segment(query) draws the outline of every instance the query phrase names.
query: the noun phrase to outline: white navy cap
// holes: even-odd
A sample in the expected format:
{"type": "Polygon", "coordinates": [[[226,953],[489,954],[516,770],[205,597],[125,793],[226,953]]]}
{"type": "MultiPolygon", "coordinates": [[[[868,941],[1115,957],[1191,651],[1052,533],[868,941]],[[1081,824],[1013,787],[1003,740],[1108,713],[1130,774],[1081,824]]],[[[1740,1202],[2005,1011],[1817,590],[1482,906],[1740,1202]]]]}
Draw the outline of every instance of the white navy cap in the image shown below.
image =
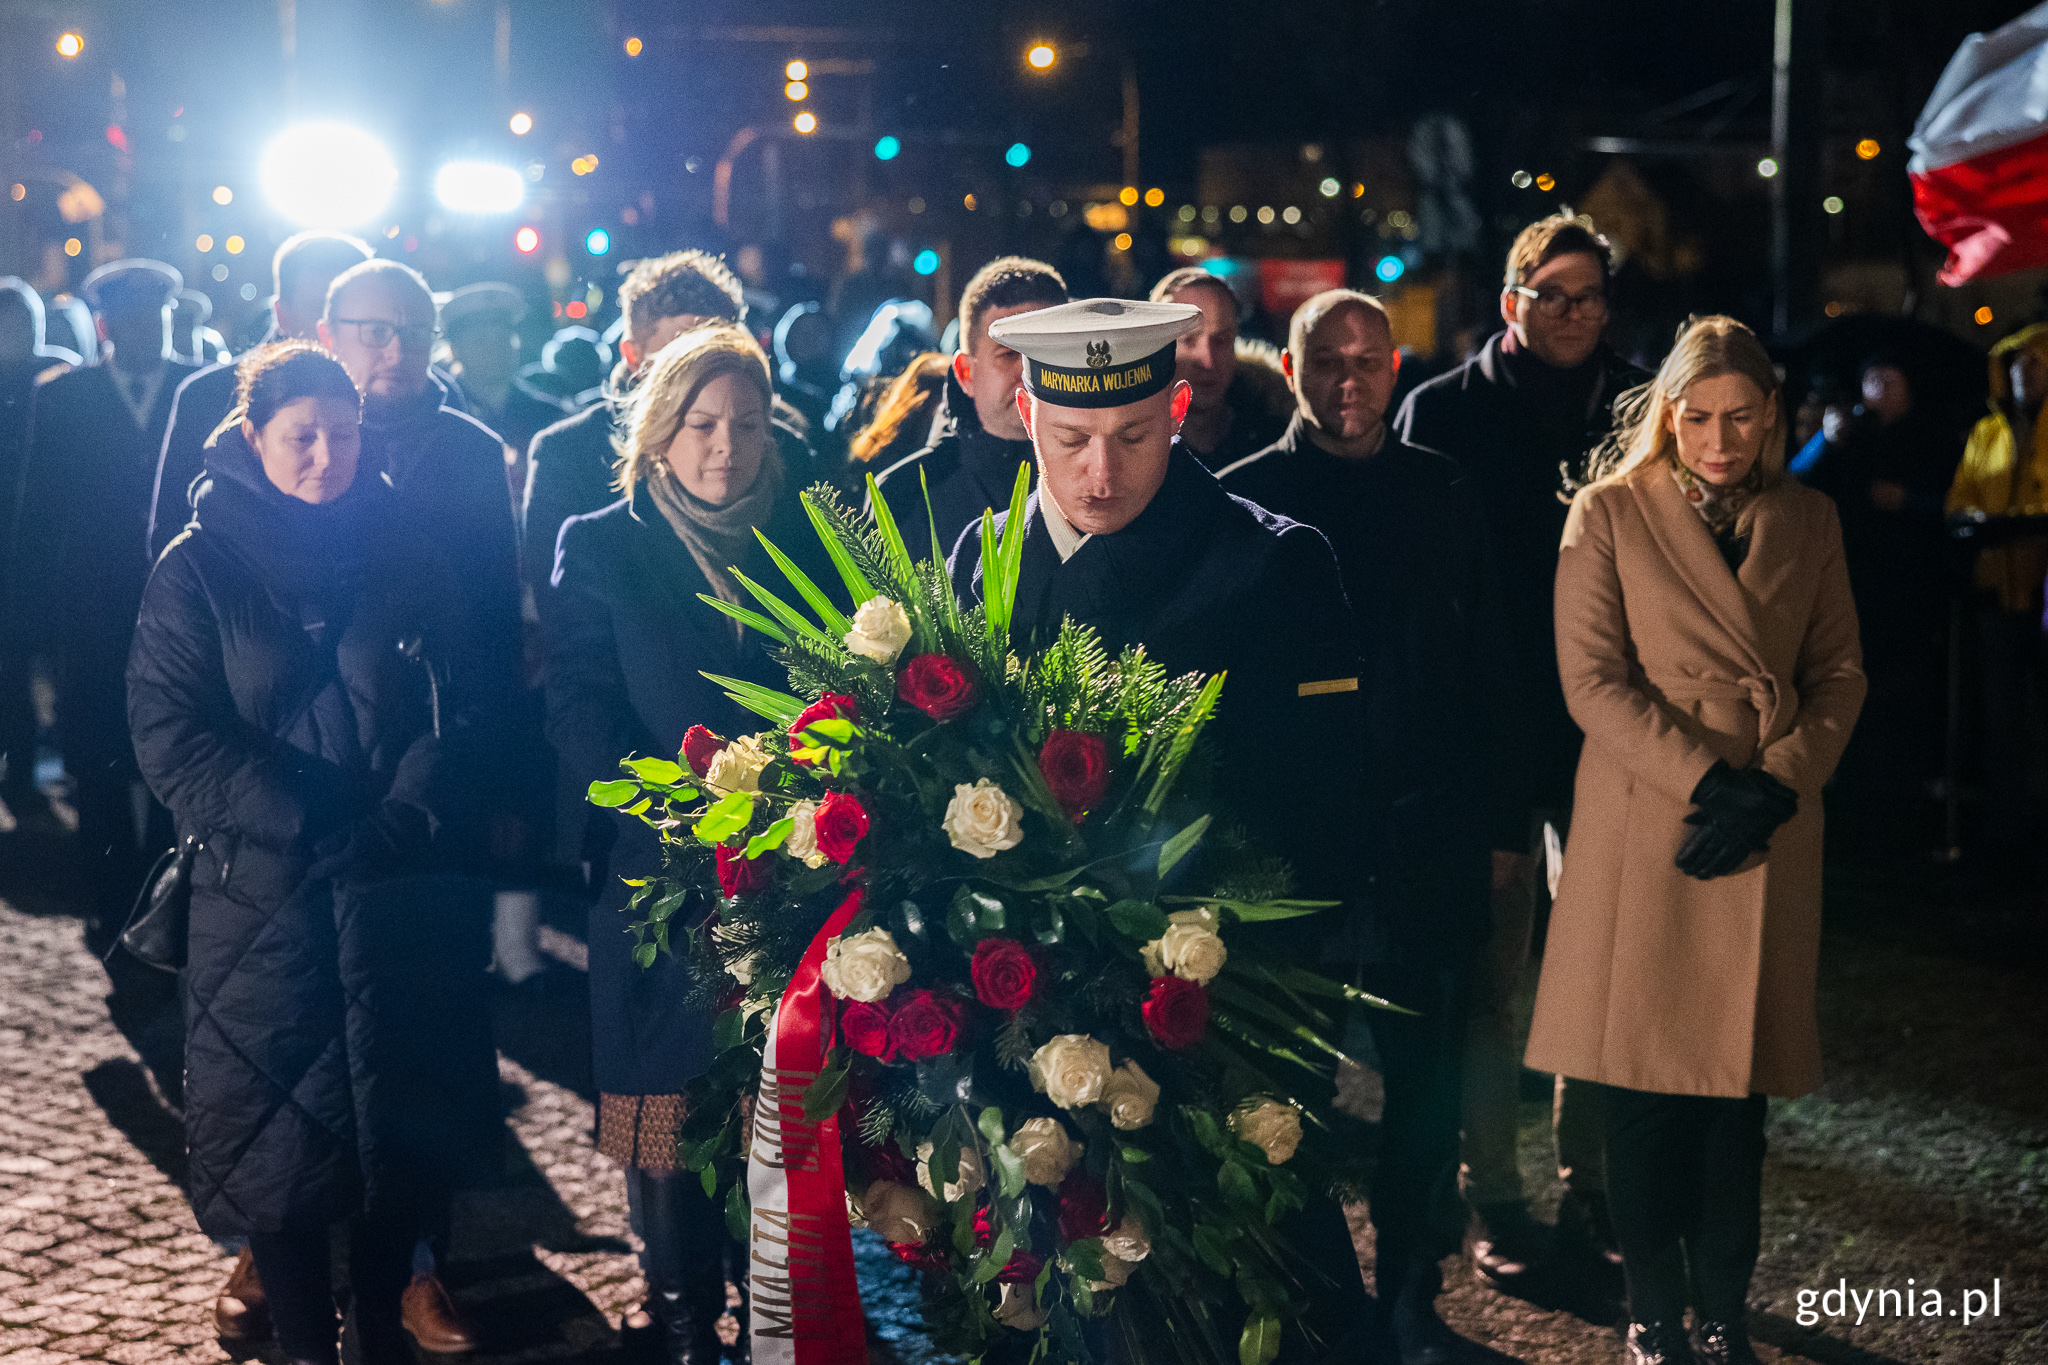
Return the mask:
{"type": "Polygon", "coordinates": [[[1200,325],[1201,311],[1193,305],[1098,298],[1078,301],[999,319],[989,325],[988,336],[1025,356],[1022,385],[1038,399],[1059,406],[1083,408],[1115,407],[1133,403],[1166,389],[1175,377],[1174,345],[1177,338],[1200,325]]]}

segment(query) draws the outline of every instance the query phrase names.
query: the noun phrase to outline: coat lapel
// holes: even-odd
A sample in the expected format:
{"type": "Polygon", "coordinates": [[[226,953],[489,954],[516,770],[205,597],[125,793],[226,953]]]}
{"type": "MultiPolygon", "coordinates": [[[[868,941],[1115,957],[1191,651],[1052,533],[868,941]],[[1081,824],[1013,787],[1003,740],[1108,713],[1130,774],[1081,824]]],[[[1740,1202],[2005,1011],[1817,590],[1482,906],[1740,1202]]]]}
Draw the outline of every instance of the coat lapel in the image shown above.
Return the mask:
{"type": "Polygon", "coordinates": [[[1789,600],[1786,593],[1789,578],[1802,567],[1802,540],[1782,488],[1774,488],[1758,497],[1750,509],[1750,546],[1737,577],[1748,600],[1761,605],[1789,600]]]}
{"type": "Polygon", "coordinates": [[[1628,482],[1646,522],[1664,557],[1706,611],[1723,630],[1737,656],[1747,660],[1760,671],[1765,666],[1758,652],[1755,625],[1741,586],[1729,570],[1706,524],[1685,500],[1674,480],[1660,467],[1650,467],[1628,482]]]}

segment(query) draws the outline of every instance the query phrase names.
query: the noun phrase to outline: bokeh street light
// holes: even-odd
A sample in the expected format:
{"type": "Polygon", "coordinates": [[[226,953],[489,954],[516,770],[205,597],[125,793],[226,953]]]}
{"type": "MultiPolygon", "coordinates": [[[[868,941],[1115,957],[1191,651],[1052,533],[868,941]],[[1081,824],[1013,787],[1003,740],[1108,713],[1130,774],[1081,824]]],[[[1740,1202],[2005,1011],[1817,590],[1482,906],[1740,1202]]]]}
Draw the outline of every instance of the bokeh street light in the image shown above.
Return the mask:
{"type": "Polygon", "coordinates": [[[513,134],[522,136],[530,132],[533,126],[533,118],[527,113],[522,111],[513,113],[509,121],[509,127],[513,134]]]}
{"type": "Polygon", "coordinates": [[[786,79],[792,82],[802,82],[808,80],[809,72],[807,63],[802,60],[792,60],[786,65],[785,72],[786,79]]]}
{"type": "Polygon", "coordinates": [[[65,59],[74,59],[80,55],[84,45],[82,37],[75,32],[65,32],[56,41],[56,51],[65,59]]]}
{"type": "Polygon", "coordinates": [[[211,196],[214,203],[218,205],[225,206],[232,203],[234,196],[233,190],[229,186],[221,185],[214,189],[211,196]]]}
{"type": "Polygon", "coordinates": [[[286,218],[308,227],[351,227],[382,214],[396,187],[399,172],[384,146],[364,130],[340,123],[316,122],[292,126],[272,139],[259,161],[259,181],[272,205],[286,218]]]}
{"type": "Polygon", "coordinates": [[[793,80],[787,83],[785,87],[785,96],[792,101],[803,101],[810,91],[805,81],[793,80]]]}
{"type": "Polygon", "coordinates": [[[1030,47],[1025,54],[1025,59],[1028,66],[1037,71],[1048,71],[1057,61],[1057,51],[1051,44],[1041,42],[1030,47]]]}
{"type": "Polygon", "coordinates": [[[464,160],[450,162],[442,166],[436,174],[434,184],[436,198],[442,206],[454,212],[470,214],[500,214],[516,211],[524,201],[526,180],[516,168],[483,161],[464,160]]]}
{"type": "Polygon", "coordinates": [[[792,126],[798,134],[809,135],[816,131],[818,124],[816,117],[807,110],[798,113],[794,118],[792,126]]]}

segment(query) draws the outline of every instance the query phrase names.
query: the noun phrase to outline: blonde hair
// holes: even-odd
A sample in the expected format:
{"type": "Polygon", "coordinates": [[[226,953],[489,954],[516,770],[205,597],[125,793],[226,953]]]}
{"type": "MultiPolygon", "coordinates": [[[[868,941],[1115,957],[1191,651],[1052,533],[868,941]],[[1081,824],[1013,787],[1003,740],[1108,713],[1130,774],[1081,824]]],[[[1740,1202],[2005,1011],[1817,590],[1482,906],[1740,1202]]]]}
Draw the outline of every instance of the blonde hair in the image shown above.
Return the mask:
{"type": "Polygon", "coordinates": [[[1690,320],[1650,382],[1624,393],[1615,401],[1615,430],[1588,461],[1586,483],[1618,480],[1662,458],[1676,458],[1671,416],[1688,388],[1698,380],[1734,373],[1750,379],[1766,398],[1777,398],[1772,426],[1765,432],[1758,463],[1766,487],[1784,475],[1786,417],[1777,370],[1762,344],[1749,328],[1731,317],[1716,315],[1690,320]]]}
{"type": "Polygon", "coordinates": [[[771,416],[773,397],[767,357],[750,335],[729,323],[710,324],[679,336],[659,351],[627,402],[615,438],[614,490],[630,495],[650,466],[662,459],[698,394],[711,381],[730,374],[751,383],[762,398],[764,422],[771,416]]]}

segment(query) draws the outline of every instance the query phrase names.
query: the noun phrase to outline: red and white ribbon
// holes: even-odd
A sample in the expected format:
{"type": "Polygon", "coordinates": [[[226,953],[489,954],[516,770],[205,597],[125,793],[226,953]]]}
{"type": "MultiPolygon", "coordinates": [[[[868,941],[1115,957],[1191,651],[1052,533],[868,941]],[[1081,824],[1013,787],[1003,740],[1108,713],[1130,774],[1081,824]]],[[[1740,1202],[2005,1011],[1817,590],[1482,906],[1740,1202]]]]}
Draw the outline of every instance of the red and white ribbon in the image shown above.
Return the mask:
{"type": "Polygon", "coordinates": [[[769,1028],[749,1150],[748,1185],[752,1208],[749,1255],[752,1358],[759,1365],[866,1365],[865,1326],[854,1269],[837,1116],[813,1123],[803,1115],[802,1094],[823,1070],[835,1024],[834,1001],[820,979],[827,943],[842,932],[860,910],[861,892],[855,891],[839,906],[812,941],[784,993],[769,1028]]]}

